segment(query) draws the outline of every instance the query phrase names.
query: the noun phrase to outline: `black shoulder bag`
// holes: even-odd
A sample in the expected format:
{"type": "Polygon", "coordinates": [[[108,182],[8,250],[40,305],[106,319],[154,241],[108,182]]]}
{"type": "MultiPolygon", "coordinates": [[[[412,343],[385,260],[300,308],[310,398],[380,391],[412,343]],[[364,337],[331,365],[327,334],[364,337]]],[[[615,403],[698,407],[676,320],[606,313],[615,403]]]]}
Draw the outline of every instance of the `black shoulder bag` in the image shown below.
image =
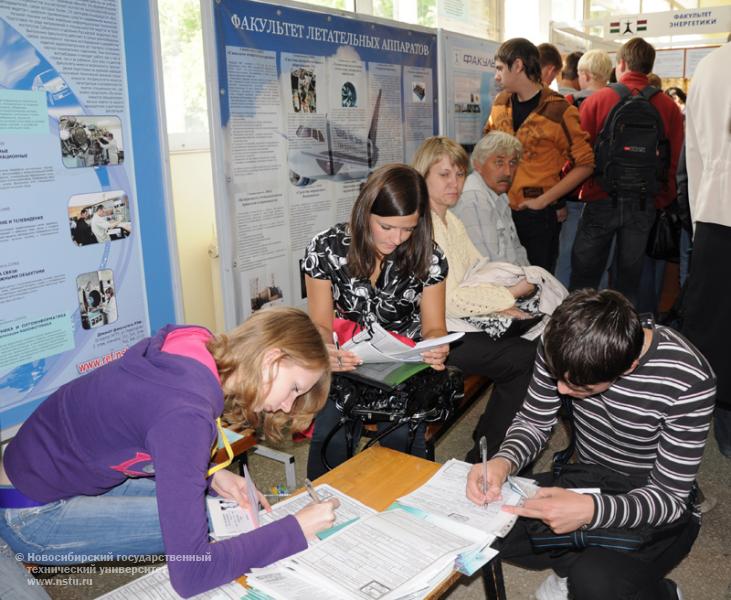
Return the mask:
{"type": "Polygon", "coordinates": [[[354,454],[353,431],[358,422],[374,423],[387,422],[393,423],[368,442],[367,448],[400,427],[409,425],[409,450],[412,444],[418,427],[421,423],[445,420],[453,413],[456,401],[464,394],[464,384],[462,372],[451,366],[440,372],[428,367],[396,385],[392,385],[363,377],[356,371],[333,374],[328,401],[334,401],[342,416],[338,424],[328,434],[322,446],[322,459],[327,469],[326,451],[330,440],[341,427],[345,428],[348,457],[354,454]]]}

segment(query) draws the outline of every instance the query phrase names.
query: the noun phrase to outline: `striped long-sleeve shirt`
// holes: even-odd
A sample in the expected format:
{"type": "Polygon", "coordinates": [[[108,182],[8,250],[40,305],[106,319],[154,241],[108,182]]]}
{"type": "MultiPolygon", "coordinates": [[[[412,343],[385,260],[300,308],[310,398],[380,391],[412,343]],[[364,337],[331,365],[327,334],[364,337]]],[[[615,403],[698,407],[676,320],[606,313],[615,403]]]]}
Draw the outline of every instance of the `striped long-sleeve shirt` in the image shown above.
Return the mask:
{"type": "MultiPolygon", "coordinates": [[[[597,464],[626,475],[647,475],[647,482],[644,486],[619,495],[593,494],[595,510],[589,528],[659,525],[677,520],[684,511],[702,456],[714,406],[716,378],[709,364],[696,348],[675,331],[658,325],[654,330],[651,344],[633,371],[617,379],[606,392],[583,399],[573,399],[573,416],[578,462],[597,464]]],[[[549,373],[546,367],[543,344],[539,344],[533,376],[523,407],[515,418],[497,455],[507,459],[519,469],[531,462],[545,445],[556,422],[560,403],[556,380],[549,373]]]]}

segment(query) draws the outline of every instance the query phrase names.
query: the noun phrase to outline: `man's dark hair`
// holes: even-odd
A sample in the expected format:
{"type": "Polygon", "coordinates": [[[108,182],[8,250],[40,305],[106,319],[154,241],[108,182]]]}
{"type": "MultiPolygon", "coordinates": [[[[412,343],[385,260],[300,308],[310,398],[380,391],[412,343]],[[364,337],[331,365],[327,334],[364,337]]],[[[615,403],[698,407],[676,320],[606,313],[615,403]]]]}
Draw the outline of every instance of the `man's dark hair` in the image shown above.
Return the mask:
{"type": "Polygon", "coordinates": [[[541,78],[541,67],[538,49],[533,43],[524,38],[512,38],[502,43],[495,55],[495,59],[499,60],[511,69],[516,59],[521,59],[526,76],[532,81],[540,84],[541,78]]]}
{"type": "Polygon", "coordinates": [[[583,289],[572,292],[553,313],[543,335],[543,341],[547,367],[551,376],[578,386],[584,386],[613,381],[631,368],[633,362],[640,356],[644,339],[643,329],[637,312],[631,303],[621,294],[612,290],[583,289]]]}
{"type": "Polygon", "coordinates": [[[542,43],[537,47],[539,54],[539,60],[541,68],[548,65],[554,66],[558,72],[563,68],[563,62],[560,53],[556,47],[549,43],[542,43]]]}
{"type": "Polygon", "coordinates": [[[656,54],[654,47],[642,38],[636,37],[631,39],[621,46],[617,53],[617,63],[621,60],[625,61],[629,70],[642,73],[647,75],[651,73],[653,68],[656,54]]]}
{"type": "Polygon", "coordinates": [[[562,79],[570,80],[574,80],[578,79],[578,63],[583,55],[583,52],[578,51],[568,54],[564,62],[561,74],[562,79]]]}

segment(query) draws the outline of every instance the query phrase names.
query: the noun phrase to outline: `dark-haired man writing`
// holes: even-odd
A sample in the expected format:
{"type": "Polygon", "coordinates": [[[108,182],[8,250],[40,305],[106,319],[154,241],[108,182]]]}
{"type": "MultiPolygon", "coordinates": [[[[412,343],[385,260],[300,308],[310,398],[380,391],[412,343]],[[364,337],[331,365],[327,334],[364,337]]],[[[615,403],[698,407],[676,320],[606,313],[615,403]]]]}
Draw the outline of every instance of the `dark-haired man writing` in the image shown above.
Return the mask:
{"type": "Polygon", "coordinates": [[[699,530],[699,513],[692,494],[710,423],[715,394],[715,377],[705,358],[676,331],[641,320],[628,300],[615,291],[582,290],[572,293],[553,314],[540,343],[528,395],[494,458],[487,464],[487,493],[483,493],[482,465],[475,465],[469,475],[466,495],[477,504],[495,501],[508,474],[517,472],[534,459],[547,442],[563,399],[570,399],[578,465],[571,465],[575,478],[584,473],[577,485],[565,486],[565,475],[542,474],[536,477],[542,487],[534,498],[525,501],[524,506],[504,508],[522,517],[504,541],[501,554],[504,559],[532,569],[552,568],[556,572],[537,590],[537,599],[568,598],[568,588],[575,598],[598,600],[624,598],[661,600],[677,598],[676,584],[663,578],[688,554],[699,530]],[[556,534],[603,529],[630,533],[642,529],[650,538],[639,550],[627,551],[599,545],[540,552],[529,543],[529,533],[542,522],[556,534]],[[564,487],[605,488],[608,481],[620,481],[625,491],[579,494],[564,487]]]}

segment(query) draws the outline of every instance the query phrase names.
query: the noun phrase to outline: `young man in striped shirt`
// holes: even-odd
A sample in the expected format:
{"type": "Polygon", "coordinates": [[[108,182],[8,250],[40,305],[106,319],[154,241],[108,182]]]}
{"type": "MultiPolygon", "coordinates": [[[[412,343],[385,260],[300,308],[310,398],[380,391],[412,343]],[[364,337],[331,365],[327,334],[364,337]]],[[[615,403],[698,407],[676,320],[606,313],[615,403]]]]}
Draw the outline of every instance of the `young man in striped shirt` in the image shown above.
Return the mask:
{"type": "MultiPolygon", "coordinates": [[[[563,398],[570,398],[577,461],[586,471],[581,487],[601,487],[608,477],[628,481],[625,493],[577,493],[561,487],[543,487],[520,507],[503,509],[522,516],[502,544],[501,555],[507,561],[533,569],[551,568],[555,571],[537,591],[538,600],[567,598],[570,588],[574,598],[598,600],[624,598],[661,600],[678,598],[677,585],[664,577],[689,553],[698,531],[701,518],[692,494],[713,411],[716,379],[706,359],[676,331],[641,319],[629,301],[618,292],[584,289],[572,293],[553,314],[538,348],[532,380],[523,406],[513,422],[498,453],[487,464],[487,486],[484,492],[481,464],[473,467],[467,482],[467,497],[480,505],[499,499],[501,487],[510,473],[516,473],[534,460],[548,440],[563,398]],[[581,549],[540,552],[529,542],[529,532],[542,522],[555,534],[603,529],[648,533],[651,540],[633,552],[591,545],[581,549]]],[[[553,475],[549,472],[535,477],[542,486],[556,485],[553,475]]]]}

